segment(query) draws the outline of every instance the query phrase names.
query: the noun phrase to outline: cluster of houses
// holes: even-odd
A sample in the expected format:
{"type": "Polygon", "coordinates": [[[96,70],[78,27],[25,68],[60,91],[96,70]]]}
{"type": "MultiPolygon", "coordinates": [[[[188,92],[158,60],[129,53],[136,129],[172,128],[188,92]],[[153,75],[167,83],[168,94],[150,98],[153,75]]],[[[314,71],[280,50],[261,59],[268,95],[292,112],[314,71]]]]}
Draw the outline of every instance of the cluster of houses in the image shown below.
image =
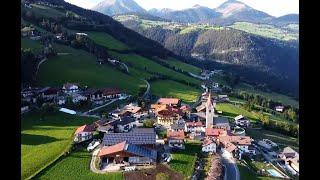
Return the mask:
{"type": "MultiPolygon", "coordinates": [[[[63,105],[67,103],[68,98],[75,104],[79,103],[82,101],[90,101],[96,104],[101,104],[111,99],[120,98],[126,98],[126,94],[121,90],[117,88],[112,88],[90,89],[81,89],[78,84],[74,83],[66,83],[60,88],[49,87],[39,88],[33,88],[29,87],[29,88],[22,89],[21,94],[21,101],[26,103],[33,104],[37,103],[38,99],[41,98],[43,99],[43,102],[49,102],[54,103],[58,105],[63,105]]],[[[26,109],[26,106],[22,106],[20,110],[26,109]]]]}

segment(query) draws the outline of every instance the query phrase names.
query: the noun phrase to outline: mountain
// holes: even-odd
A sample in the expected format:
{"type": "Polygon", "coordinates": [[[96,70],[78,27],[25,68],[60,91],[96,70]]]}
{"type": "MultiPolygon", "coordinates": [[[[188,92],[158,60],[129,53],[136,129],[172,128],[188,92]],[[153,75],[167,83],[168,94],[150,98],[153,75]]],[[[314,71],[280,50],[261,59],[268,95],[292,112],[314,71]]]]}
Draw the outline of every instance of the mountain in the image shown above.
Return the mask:
{"type": "Polygon", "coordinates": [[[268,23],[279,26],[284,26],[290,24],[299,24],[299,15],[297,14],[290,14],[282,16],[273,19],[268,23]]]}
{"type": "Polygon", "coordinates": [[[106,15],[112,16],[114,15],[128,13],[132,12],[141,13],[147,13],[147,11],[141,7],[133,0],[104,0],[96,5],[91,9],[97,11],[106,15]]]}
{"type": "Polygon", "coordinates": [[[193,64],[197,64],[205,63],[207,68],[210,67],[215,68],[222,67],[235,67],[231,71],[242,75],[246,78],[254,81],[258,81],[262,80],[274,85],[274,87],[280,87],[286,89],[297,90],[298,78],[298,66],[299,62],[298,55],[298,41],[285,41],[245,32],[233,28],[212,26],[196,24],[190,24],[190,25],[178,23],[157,21],[151,22],[145,22],[140,19],[126,21],[123,17],[122,22],[126,27],[130,28],[144,36],[160,43],[166,48],[178,55],[182,56],[190,60],[189,63],[193,64]],[[241,70],[237,68],[246,68],[241,70]],[[260,75],[264,73],[266,75],[260,75]]]}
{"type": "Polygon", "coordinates": [[[174,21],[184,23],[202,23],[206,22],[210,19],[212,19],[220,16],[220,13],[218,13],[212,9],[203,6],[197,5],[195,5],[191,8],[190,8],[182,10],[160,9],[162,10],[152,9],[148,11],[150,14],[174,21]]]}

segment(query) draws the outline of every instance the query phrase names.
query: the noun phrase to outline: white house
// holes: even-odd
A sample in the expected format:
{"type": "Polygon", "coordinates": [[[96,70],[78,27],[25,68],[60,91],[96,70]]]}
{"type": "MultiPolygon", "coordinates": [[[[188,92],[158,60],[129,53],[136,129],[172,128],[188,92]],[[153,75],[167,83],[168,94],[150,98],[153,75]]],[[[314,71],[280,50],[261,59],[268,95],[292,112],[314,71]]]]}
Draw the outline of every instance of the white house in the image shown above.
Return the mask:
{"type": "Polygon", "coordinates": [[[200,121],[196,122],[186,122],[185,125],[185,132],[194,133],[199,133],[204,132],[204,128],[202,122],[200,121]]]}
{"type": "Polygon", "coordinates": [[[236,125],[238,125],[244,127],[248,127],[250,125],[250,121],[245,117],[243,115],[239,115],[234,118],[236,125]]]}
{"type": "Polygon", "coordinates": [[[283,112],[284,108],[284,106],[276,106],[275,110],[278,112],[283,112]]]}
{"type": "Polygon", "coordinates": [[[207,139],[203,142],[202,147],[202,152],[212,152],[216,153],[216,143],[215,143],[211,140],[207,139]]]}
{"type": "Polygon", "coordinates": [[[80,127],[79,127],[74,134],[75,136],[74,141],[75,143],[79,143],[85,141],[86,141],[93,138],[93,134],[95,130],[94,126],[92,125],[84,125],[80,127]]]}
{"type": "Polygon", "coordinates": [[[181,149],[185,149],[184,142],[185,134],[184,136],[184,131],[172,131],[168,130],[167,132],[167,136],[168,146],[171,148],[181,149]]]}
{"type": "Polygon", "coordinates": [[[79,86],[77,84],[71,83],[67,83],[65,84],[64,84],[62,89],[64,93],[75,93],[79,91],[79,86]]]}

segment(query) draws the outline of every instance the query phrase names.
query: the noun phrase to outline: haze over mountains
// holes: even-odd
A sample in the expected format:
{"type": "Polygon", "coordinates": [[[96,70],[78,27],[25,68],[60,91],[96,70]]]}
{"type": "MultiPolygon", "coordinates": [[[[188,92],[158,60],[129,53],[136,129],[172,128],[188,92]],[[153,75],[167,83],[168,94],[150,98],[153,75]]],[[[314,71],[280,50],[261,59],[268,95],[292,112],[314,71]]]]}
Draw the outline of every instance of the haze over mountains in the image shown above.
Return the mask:
{"type": "Polygon", "coordinates": [[[169,20],[182,23],[206,23],[220,25],[229,25],[240,21],[256,23],[266,23],[276,25],[284,25],[294,23],[299,23],[299,19],[298,14],[293,14],[287,15],[280,17],[274,17],[264,12],[255,9],[239,1],[233,0],[227,1],[216,8],[212,9],[204,6],[196,5],[192,7],[186,9],[180,10],[175,10],[166,8],[162,9],[156,9],[154,8],[147,11],[140,6],[132,0],[106,0],[99,3],[92,9],[107,15],[111,16],[128,13],[139,13],[143,14],[148,13],[154,16],[160,17],[169,20]]]}

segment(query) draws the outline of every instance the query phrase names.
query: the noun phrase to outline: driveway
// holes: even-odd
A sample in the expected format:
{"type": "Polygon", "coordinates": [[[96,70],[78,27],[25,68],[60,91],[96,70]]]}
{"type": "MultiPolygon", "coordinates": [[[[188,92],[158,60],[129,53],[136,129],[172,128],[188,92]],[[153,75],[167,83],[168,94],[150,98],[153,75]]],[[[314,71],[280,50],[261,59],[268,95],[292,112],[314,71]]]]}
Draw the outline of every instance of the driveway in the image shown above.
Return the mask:
{"type": "Polygon", "coordinates": [[[225,174],[224,180],[240,180],[240,175],[239,170],[236,163],[235,159],[232,157],[227,155],[227,154],[220,152],[219,153],[221,156],[223,165],[224,165],[226,173],[225,174]]]}

